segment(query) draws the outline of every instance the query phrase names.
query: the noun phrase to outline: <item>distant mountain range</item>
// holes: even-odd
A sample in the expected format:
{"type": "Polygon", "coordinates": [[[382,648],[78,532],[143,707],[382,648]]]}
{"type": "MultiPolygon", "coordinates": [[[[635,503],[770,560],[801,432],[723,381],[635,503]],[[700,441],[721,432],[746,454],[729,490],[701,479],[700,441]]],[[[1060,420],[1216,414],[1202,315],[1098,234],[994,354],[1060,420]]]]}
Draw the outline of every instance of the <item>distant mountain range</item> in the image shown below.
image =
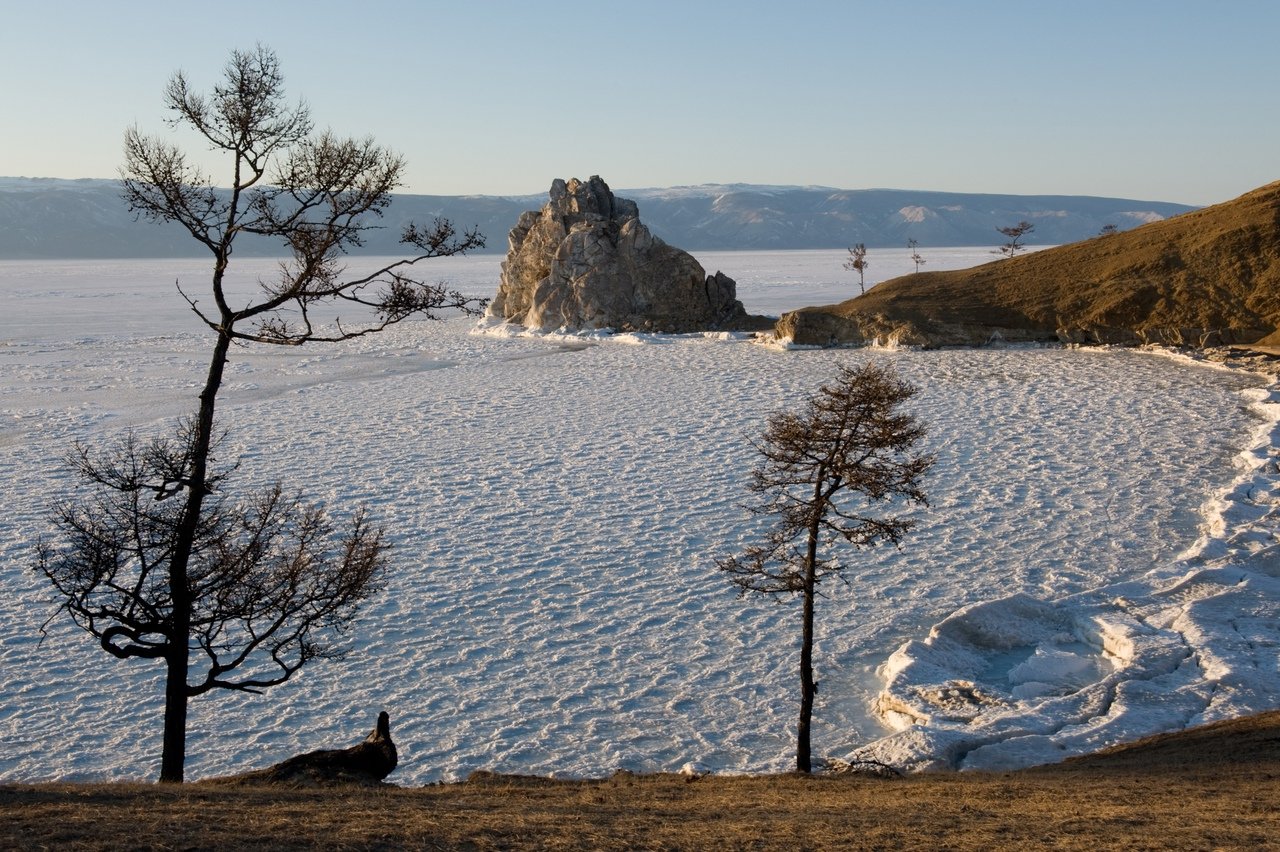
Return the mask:
{"type": "MultiPolygon", "coordinates": [[[[615,194],[638,202],[642,221],[657,235],[676,247],[694,251],[841,248],[860,242],[870,247],[902,247],[913,238],[922,246],[998,245],[1006,239],[995,230],[1026,220],[1036,225],[1029,244],[1065,244],[1096,235],[1106,224],[1125,230],[1196,209],[1175,203],[1083,196],[1003,195],[879,189],[851,190],[815,187],[708,184],[675,188],[615,190],[615,194]]],[[[198,256],[202,250],[177,227],[136,220],[121,200],[117,180],[0,177],[0,258],[84,258],[198,256]]],[[[397,195],[381,224],[385,227],[368,235],[362,254],[396,254],[402,224],[445,216],[461,228],[476,226],[486,235],[489,252],[506,253],[506,235],[523,211],[542,207],[546,195],[521,196],[455,196],[397,195]]],[[[276,244],[246,241],[236,244],[239,253],[259,256],[279,254],[276,244]]]]}

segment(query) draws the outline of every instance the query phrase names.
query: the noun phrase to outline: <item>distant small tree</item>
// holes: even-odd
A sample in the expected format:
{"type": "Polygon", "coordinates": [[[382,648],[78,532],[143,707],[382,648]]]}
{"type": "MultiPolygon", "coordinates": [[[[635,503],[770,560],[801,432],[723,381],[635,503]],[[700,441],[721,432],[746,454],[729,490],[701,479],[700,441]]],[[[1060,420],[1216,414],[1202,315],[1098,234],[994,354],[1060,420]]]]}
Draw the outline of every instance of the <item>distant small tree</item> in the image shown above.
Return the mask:
{"type": "Polygon", "coordinates": [[[849,258],[844,262],[843,266],[846,270],[855,271],[859,274],[860,291],[865,294],[865,280],[864,278],[865,270],[870,263],[866,260],[867,250],[865,244],[860,243],[848,249],[849,254],[849,258]]]}
{"type": "Polygon", "coordinates": [[[1009,238],[1008,242],[999,247],[998,253],[1013,258],[1019,251],[1023,251],[1026,247],[1020,242],[1024,236],[1034,231],[1035,225],[1024,220],[1015,225],[996,229],[1002,234],[1009,238]]]}
{"type": "Polygon", "coordinates": [[[823,551],[842,541],[858,550],[885,542],[898,546],[915,521],[896,515],[879,516],[868,510],[879,504],[928,504],[920,483],[935,457],[913,451],[926,432],[916,417],[899,409],[918,392],[888,368],[870,364],[857,368],[842,366],[835,381],[824,385],[808,399],[802,413],[783,411],[771,415],[762,441],[754,446],[764,461],[753,472],[749,490],[763,499],[749,511],[777,518],[763,545],[749,546],[742,555],[718,560],[717,567],[729,574],[741,594],[800,595],[803,601],[800,667],[801,691],[796,764],[800,772],[811,771],[810,726],[817,686],[812,663],[817,586],[829,576],[840,576],[847,566],[823,551]]]}
{"type": "Polygon", "coordinates": [[[918,273],[922,264],[927,262],[918,252],[918,241],[911,237],[908,241],[908,247],[912,253],[910,256],[915,265],[915,272],[918,273]]]}
{"type": "Polygon", "coordinates": [[[162,660],[166,667],[162,781],[182,782],[188,699],[215,687],[250,691],[281,682],[310,660],[333,655],[311,635],[312,629],[345,627],[357,600],[375,590],[386,545],[358,513],[337,554],[325,557],[330,528],[323,512],[275,489],[238,503],[221,492],[225,475],[212,472],[216,402],[233,344],[303,345],[315,341],[342,341],[378,332],[409,317],[439,318],[444,310],[476,313],[484,302],[414,276],[409,268],[420,261],[481,248],[485,239],[475,230],[460,234],[443,218],[424,228],[411,223],[401,233],[409,254],[361,275],[347,275],[342,259],[388,206],[405,168],[404,158],[366,139],[349,139],[314,130],[307,106],[287,103],[275,53],[259,45],[254,51],[234,51],[211,94],[194,92],[181,71],[172,77],[164,93],[170,127],[185,128],[225,158],[229,174],[220,188],[175,145],[132,128],[126,132],[123,195],[131,210],[150,220],[179,225],[213,259],[206,300],[178,290],[211,333],[211,353],[196,413],[173,440],[126,444],[105,461],[81,449],[73,463],[89,494],[56,508],[52,520],[63,544],[41,544],[38,567],[63,596],[62,608],[113,656],[162,660]],[[256,295],[229,294],[224,281],[237,239],[244,234],[270,238],[286,256],[274,278],[261,280],[256,295]],[[232,669],[255,669],[254,659],[276,673],[232,680],[232,669]],[[319,310],[355,312],[326,324],[317,320],[319,310]],[[190,680],[192,654],[204,662],[203,674],[190,680]]]}
{"type": "Polygon", "coordinates": [[[1107,223],[1100,229],[1099,236],[1111,236],[1117,234],[1119,231],[1118,225],[1107,223]]]}

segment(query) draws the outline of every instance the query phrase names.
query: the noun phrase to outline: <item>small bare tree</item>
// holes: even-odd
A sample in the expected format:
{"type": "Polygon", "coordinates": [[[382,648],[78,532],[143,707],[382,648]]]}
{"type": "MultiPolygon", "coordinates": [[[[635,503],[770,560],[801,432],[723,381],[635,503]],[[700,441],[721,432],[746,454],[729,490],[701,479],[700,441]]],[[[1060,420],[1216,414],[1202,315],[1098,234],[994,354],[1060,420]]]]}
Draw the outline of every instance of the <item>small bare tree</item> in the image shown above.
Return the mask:
{"type": "Polygon", "coordinates": [[[859,550],[886,542],[898,546],[915,521],[898,515],[878,516],[868,510],[876,505],[928,504],[920,483],[935,457],[913,451],[926,432],[915,416],[899,410],[918,391],[886,367],[870,364],[856,368],[842,366],[836,380],[823,386],[807,400],[803,413],[784,411],[771,415],[762,441],[754,446],[764,461],[754,470],[749,490],[763,497],[750,511],[777,517],[765,543],[748,547],[742,555],[717,561],[718,568],[728,573],[741,594],[800,595],[803,601],[800,668],[801,690],[796,766],[801,773],[811,771],[810,725],[817,687],[812,666],[816,589],[826,577],[840,576],[847,566],[822,551],[841,541],[859,550]]]}
{"type": "Polygon", "coordinates": [[[1001,228],[997,228],[998,232],[1009,238],[1009,242],[999,246],[997,253],[1013,258],[1019,251],[1025,250],[1026,246],[1021,243],[1022,237],[1034,231],[1035,225],[1024,220],[1015,225],[1001,228]]]}
{"type": "Polygon", "coordinates": [[[1120,232],[1118,226],[1112,223],[1108,223],[1103,225],[1099,232],[1099,236],[1111,236],[1120,232]]]}
{"type": "Polygon", "coordinates": [[[861,293],[865,294],[865,286],[864,273],[869,263],[866,259],[867,251],[865,244],[860,243],[848,249],[849,257],[843,264],[844,269],[857,272],[859,276],[860,289],[861,293]]]}
{"type": "Polygon", "coordinates": [[[913,238],[909,238],[908,243],[908,247],[911,251],[910,259],[915,263],[915,272],[919,273],[921,265],[927,262],[918,252],[918,242],[913,238]]]}
{"type": "Polygon", "coordinates": [[[389,204],[404,170],[404,159],[369,140],[343,139],[327,131],[315,135],[307,106],[287,104],[278,59],[260,45],[253,51],[234,51],[211,95],[194,92],[181,71],[172,77],[164,93],[170,126],[191,131],[210,148],[226,156],[230,183],[219,189],[176,145],[131,128],[126,132],[123,195],[132,210],[153,221],[177,223],[213,257],[207,302],[180,288],[180,293],[212,333],[212,350],[196,414],[177,439],[147,446],[125,445],[115,461],[99,461],[82,452],[76,465],[81,478],[104,489],[105,495],[55,509],[53,524],[65,537],[65,548],[43,545],[39,565],[64,598],[64,608],[113,655],[162,659],[167,667],[161,781],[182,781],[188,699],[212,687],[257,688],[284,680],[308,660],[331,655],[309,636],[313,628],[345,626],[355,600],[375,589],[385,546],[360,515],[341,545],[342,557],[319,558],[330,528],[321,511],[273,490],[242,505],[226,502],[219,491],[223,478],[211,472],[216,402],[232,343],[300,346],[313,341],[342,341],[379,331],[413,315],[438,318],[445,309],[476,313],[483,302],[414,277],[409,267],[425,259],[462,253],[485,244],[477,230],[460,234],[443,218],[424,228],[410,223],[401,235],[412,254],[363,275],[347,276],[341,259],[389,204]],[[224,284],[235,242],[244,233],[274,239],[287,256],[274,279],[260,281],[257,297],[231,299],[224,284]],[[233,682],[225,675],[282,640],[276,675],[233,682]],[[318,309],[354,309],[361,318],[316,324],[318,309]],[[192,652],[209,657],[205,674],[194,683],[188,680],[192,652]],[[286,612],[305,613],[300,630],[281,625],[265,630],[286,612]],[[148,492],[174,501],[159,512],[139,497],[148,492]],[[251,598],[267,590],[265,610],[251,598]]]}

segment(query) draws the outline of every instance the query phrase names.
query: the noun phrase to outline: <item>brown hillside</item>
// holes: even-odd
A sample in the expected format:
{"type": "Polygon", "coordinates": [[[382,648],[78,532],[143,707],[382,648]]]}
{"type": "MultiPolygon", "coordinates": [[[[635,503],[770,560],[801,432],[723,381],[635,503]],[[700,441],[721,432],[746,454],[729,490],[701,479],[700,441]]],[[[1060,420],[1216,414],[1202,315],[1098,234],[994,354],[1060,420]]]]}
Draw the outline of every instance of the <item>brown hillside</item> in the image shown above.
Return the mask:
{"type": "Polygon", "coordinates": [[[993,340],[1101,343],[1160,343],[1197,346],[1264,342],[1280,328],[1280,182],[1273,183],[1228,202],[1127,231],[962,270],[913,274],[882,283],[864,295],[833,306],[806,308],[782,316],[776,332],[800,344],[821,345],[882,341],[924,346],[981,345],[993,340]]]}

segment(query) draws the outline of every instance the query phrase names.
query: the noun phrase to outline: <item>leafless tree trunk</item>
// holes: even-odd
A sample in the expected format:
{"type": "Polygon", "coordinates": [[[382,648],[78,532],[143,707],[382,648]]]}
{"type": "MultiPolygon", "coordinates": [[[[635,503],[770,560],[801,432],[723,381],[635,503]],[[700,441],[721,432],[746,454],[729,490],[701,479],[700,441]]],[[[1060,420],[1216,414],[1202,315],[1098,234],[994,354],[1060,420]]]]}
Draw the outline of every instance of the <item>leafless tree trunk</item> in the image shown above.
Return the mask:
{"type": "Polygon", "coordinates": [[[843,264],[843,268],[851,271],[855,271],[859,274],[860,292],[865,294],[865,270],[870,263],[866,260],[867,250],[865,244],[860,243],[849,248],[849,259],[843,264]]]}
{"type": "Polygon", "coordinates": [[[899,407],[913,397],[917,390],[886,368],[871,364],[859,368],[841,367],[837,380],[822,387],[808,399],[803,415],[785,411],[771,415],[762,441],[754,446],[764,461],[753,471],[750,490],[764,498],[751,512],[777,516],[764,544],[749,546],[742,555],[718,560],[718,567],[729,574],[740,593],[799,594],[803,602],[800,665],[801,693],[796,764],[799,772],[811,771],[811,720],[818,683],[813,674],[816,591],[823,578],[839,574],[847,568],[833,555],[822,559],[820,551],[826,537],[839,538],[858,550],[886,542],[897,546],[916,521],[900,516],[876,516],[865,509],[878,504],[928,504],[920,482],[935,457],[914,452],[915,445],[925,436],[924,428],[913,415],[900,412],[899,407]]]}
{"type": "Polygon", "coordinates": [[[910,256],[915,265],[915,272],[919,273],[921,265],[927,262],[918,252],[918,242],[913,238],[908,239],[908,247],[912,253],[910,256]]]}
{"type": "MultiPolygon", "coordinates": [[[[328,576],[311,578],[326,595],[339,588],[331,619],[303,619],[301,633],[280,626],[308,609],[304,605],[289,613],[248,613],[276,625],[267,631],[293,650],[273,676],[229,680],[226,675],[272,647],[259,625],[234,634],[244,646],[228,657],[215,651],[226,638],[216,625],[242,616],[235,606],[223,606],[211,623],[200,621],[211,590],[190,572],[203,546],[220,541],[238,558],[225,533],[208,529],[219,478],[208,471],[214,444],[216,402],[232,342],[298,346],[314,341],[340,341],[374,333],[413,315],[437,318],[447,309],[476,314],[484,302],[412,276],[411,266],[426,259],[462,253],[485,244],[477,230],[459,234],[446,219],[424,228],[410,223],[401,236],[412,254],[367,274],[348,277],[340,260],[389,204],[404,168],[404,159],[369,140],[343,139],[326,132],[314,135],[307,105],[286,103],[277,57],[261,45],[253,51],[234,51],[220,82],[208,95],[193,91],[180,71],[164,90],[170,125],[194,130],[212,149],[226,154],[231,167],[230,186],[220,190],[175,146],[130,127],[126,134],[123,194],[133,212],[157,222],[176,222],[213,255],[209,304],[180,288],[180,293],[215,337],[197,412],[174,449],[144,475],[156,481],[124,483],[98,479],[103,468],[82,452],[81,475],[120,496],[136,485],[181,503],[162,547],[163,567],[144,564],[140,569],[149,579],[120,610],[99,607],[94,598],[105,582],[91,549],[101,544],[75,534],[82,517],[64,506],[54,521],[73,543],[69,550],[41,544],[40,567],[66,598],[63,607],[114,655],[163,658],[167,671],[161,781],[183,780],[187,700],[214,687],[255,691],[283,681],[308,660],[334,654],[310,638],[311,629],[344,628],[357,602],[374,589],[385,558],[381,531],[370,531],[360,514],[328,576]],[[261,282],[257,300],[232,305],[223,286],[235,242],[242,233],[275,239],[288,256],[275,279],[261,282]],[[339,306],[358,308],[366,319],[317,323],[316,309],[339,306]],[[204,680],[191,684],[191,651],[205,652],[204,680]],[[76,580],[72,573],[77,561],[98,567],[76,580]],[[138,612],[150,612],[152,621],[138,622],[138,612]]],[[[280,503],[278,493],[259,509],[288,516],[287,531],[300,558],[314,555],[315,537],[327,528],[322,515],[294,499],[280,503]]],[[[244,591],[217,587],[223,601],[242,598],[244,591]]],[[[103,510],[106,503],[90,501],[85,508],[103,510]]],[[[133,521],[147,514],[135,503],[133,521]]]]}
{"type": "Polygon", "coordinates": [[[1020,241],[1026,235],[1034,231],[1035,225],[1024,220],[1019,222],[1016,226],[997,228],[998,232],[1010,238],[1008,242],[999,247],[998,252],[1010,258],[1014,257],[1019,251],[1023,251],[1026,247],[1020,241]]]}

